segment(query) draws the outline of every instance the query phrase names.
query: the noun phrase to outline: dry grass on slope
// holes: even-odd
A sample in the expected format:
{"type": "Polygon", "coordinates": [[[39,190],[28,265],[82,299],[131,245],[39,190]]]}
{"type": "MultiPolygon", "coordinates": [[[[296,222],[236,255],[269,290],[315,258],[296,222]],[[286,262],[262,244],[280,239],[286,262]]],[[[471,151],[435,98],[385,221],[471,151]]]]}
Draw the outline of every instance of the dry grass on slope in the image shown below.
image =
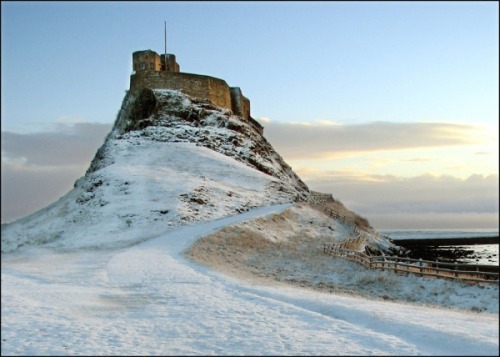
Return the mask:
{"type": "MultiPolygon", "coordinates": [[[[367,298],[397,301],[445,307],[457,307],[468,306],[464,296],[476,296],[478,303],[477,311],[490,310],[488,301],[492,298],[498,300],[498,291],[491,287],[479,290],[456,282],[439,279],[428,279],[411,275],[403,277],[388,271],[369,270],[354,262],[339,258],[335,258],[323,253],[323,243],[342,243],[352,231],[329,217],[306,204],[296,204],[284,212],[266,217],[262,217],[233,226],[229,226],[211,235],[198,240],[185,254],[189,258],[220,272],[240,278],[256,281],[260,284],[281,285],[290,285],[338,294],[358,295],[367,298]]],[[[350,249],[360,249],[370,238],[368,233],[361,232],[365,237],[349,241],[350,249]]]]}
{"type": "Polygon", "coordinates": [[[228,274],[249,279],[259,279],[263,282],[285,283],[322,290],[352,293],[351,289],[340,287],[327,277],[343,272],[346,263],[350,268],[360,269],[354,263],[343,261],[338,264],[329,256],[323,253],[323,243],[338,243],[345,240],[347,231],[342,225],[338,224],[324,214],[312,209],[309,205],[299,204],[279,214],[275,214],[268,217],[262,217],[233,226],[229,226],[196,242],[186,253],[188,257],[199,263],[228,274]]]}
{"type": "Polygon", "coordinates": [[[330,209],[342,215],[355,222],[356,227],[361,230],[369,232],[373,232],[374,228],[372,227],[367,219],[352,211],[346,208],[342,202],[336,199],[333,201],[326,201],[319,205],[310,205],[314,208],[319,211],[323,212],[324,209],[330,209]]]}

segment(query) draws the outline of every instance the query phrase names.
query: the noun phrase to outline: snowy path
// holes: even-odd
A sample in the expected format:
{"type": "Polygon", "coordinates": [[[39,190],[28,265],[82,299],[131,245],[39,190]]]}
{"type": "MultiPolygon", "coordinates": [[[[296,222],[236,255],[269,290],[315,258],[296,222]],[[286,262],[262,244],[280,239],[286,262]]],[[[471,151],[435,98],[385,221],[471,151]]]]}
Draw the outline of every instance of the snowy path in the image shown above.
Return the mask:
{"type": "Polygon", "coordinates": [[[103,250],[62,253],[32,250],[28,253],[7,255],[2,263],[2,354],[88,354],[95,355],[212,354],[295,355],[299,354],[346,355],[412,355],[423,354],[498,355],[498,315],[466,313],[320,293],[288,287],[259,286],[215,273],[185,259],[181,254],[192,242],[216,229],[254,217],[285,209],[288,204],[257,209],[243,214],[202,224],[192,225],[122,250],[103,250]]]}

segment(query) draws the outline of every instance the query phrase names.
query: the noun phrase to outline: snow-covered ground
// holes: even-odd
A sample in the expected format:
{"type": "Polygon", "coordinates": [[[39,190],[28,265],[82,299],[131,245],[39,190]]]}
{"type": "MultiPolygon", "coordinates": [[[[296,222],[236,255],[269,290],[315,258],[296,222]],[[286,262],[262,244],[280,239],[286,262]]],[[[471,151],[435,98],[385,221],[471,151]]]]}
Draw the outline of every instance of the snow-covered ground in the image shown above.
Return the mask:
{"type": "MultiPolygon", "coordinates": [[[[372,275],[353,263],[318,254],[323,240],[341,241],[350,237],[351,230],[304,203],[293,203],[305,193],[295,174],[261,141],[257,148],[242,151],[241,143],[247,139],[226,128],[227,120],[244,132],[249,129],[234,117],[222,117],[215,111],[202,120],[218,117],[216,127],[190,126],[168,116],[167,126],[115,134],[120,120],[85,176],[77,181],[74,189],[53,204],[30,216],[2,227],[1,355],[12,355],[423,355],[498,355],[499,342],[498,311],[498,286],[485,287],[411,277],[372,275]],[[230,250],[225,254],[196,254],[197,260],[188,252],[208,240],[210,249],[223,249],[210,239],[223,228],[234,234],[235,230],[260,231],[269,244],[264,251],[242,252],[252,259],[240,263],[224,259],[241,256],[230,250]],[[226,141],[223,154],[205,146],[208,141],[214,145],[218,140],[226,141]],[[163,142],[169,125],[175,125],[173,137],[163,142]],[[218,264],[201,259],[208,256],[219,257],[218,264]],[[408,299],[412,293],[416,297],[429,296],[429,300],[408,299]],[[384,301],[380,293],[383,289],[392,301],[384,301]],[[247,157],[261,171],[246,164],[247,157]],[[229,136],[240,143],[228,145],[229,136]],[[307,237],[307,241],[295,240],[295,236],[307,237]],[[205,147],[195,145],[199,138],[205,147]],[[295,214],[303,220],[292,219],[295,214]]],[[[246,247],[256,248],[246,240],[246,247]]]]}
{"type": "MultiPolygon", "coordinates": [[[[326,215],[322,215],[308,204],[302,203],[292,206],[281,213],[249,220],[236,225],[232,225],[200,239],[191,246],[186,253],[189,258],[221,272],[242,278],[254,280],[269,284],[283,283],[330,293],[361,296],[371,299],[394,301],[428,306],[498,313],[499,309],[498,284],[485,284],[481,286],[461,281],[452,281],[412,275],[399,275],[392,272],[366,269],[359,264],[339,258],[335,258],[322,252],[324,243],[333,244],[344,241],[351,233],[350,228],[332,219],[326,215]]],[[[350,249],[362,250],[365,244],[363,240],[353,240],[350,249]]]]}
{"type": "Polygon", "coordinates": [[[91,355],[129,354],[134,355],[172,354],[233,355],[249,354],[266,355],[322,354],[339,355],[498,355],[498,314],[457,311],[323,293],[281,285],[275,286],[247,282],[217,273],[185,259],[182,253],[197,239],[223,226],[284,209],[287,205],[262,208],[231,217],[184,227],[131,247],[112,250],[79,250],[71,252],[58,252],[36,248],[6,255],[2,260],[2,355],[52,355],[56,354],[91,355]]]}

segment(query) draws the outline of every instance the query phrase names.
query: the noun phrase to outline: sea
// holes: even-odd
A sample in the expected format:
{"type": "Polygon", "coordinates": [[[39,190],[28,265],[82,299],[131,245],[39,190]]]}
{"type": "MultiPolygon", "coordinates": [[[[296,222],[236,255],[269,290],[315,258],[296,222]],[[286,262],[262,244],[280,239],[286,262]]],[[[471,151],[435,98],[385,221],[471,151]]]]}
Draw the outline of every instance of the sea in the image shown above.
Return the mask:
{"type": "MultiPolygon", "coordinates": [[[[499,237],[499,229],[469,229],[465,230],[447,229],[436,229],[432,230],[420,229],[408,229],[406,230],[378,230],[379,233],[391,239],[407,239],[460,238],[499,237]]],[[[482,265],[499,265],[499,244],[478,244],[476,245],[461,245],[455,247],[465,250],[472,252],[460,260],[465,262],[482,265]]]]}

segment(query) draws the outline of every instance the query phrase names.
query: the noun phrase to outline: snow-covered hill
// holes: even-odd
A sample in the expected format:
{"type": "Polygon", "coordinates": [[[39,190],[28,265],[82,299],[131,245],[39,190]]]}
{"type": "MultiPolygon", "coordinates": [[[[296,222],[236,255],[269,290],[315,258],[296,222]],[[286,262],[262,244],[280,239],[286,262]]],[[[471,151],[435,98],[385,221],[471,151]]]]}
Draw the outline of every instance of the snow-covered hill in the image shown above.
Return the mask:
{"type": "Polygon", "coordinates": [[[308,192],[307,187],[259,132],[259,125],[255,122],[231,115],[229,111],[193,99],[175,90],[146,90],[135,96],[130,94],[126,96],[113,129],[96,155],[85,175],[76,182],[74,189],[54,203],[32,215],[2,227],[2,252],[9,252],[27,245],[44,245],[65,249],[81,247],[119,247],[145,240],[176,227],[199,221],[211,220],[240,213],[255,207],[306,200],[308,192]],[[146,226],[148,234],[144,234],[146,226]]]}
{"type": "MultiPolygon", "coordinates": [[[[332,258],[321,253],[322,242],[340,242],[352,236],[352,229],[307,204],[308,188],[261,135],[259,124],[169,90],[145,90],[137,96],[127,94],[114,127],[83,177],[77,180],[73,189],[51,205],[21,220],[2,226],[2,295],[1,299],[2,355],[374,355],[455,355],[498,355],[498,286],[483,287],[427,278],[392,276],[388,272],[368,271],[352,262],[332,258]],[[466,309],[452,311],[434,306],[466,309]]],[[[365,231],[364,238],[380,247],[390,243],[365,231]]]]}

